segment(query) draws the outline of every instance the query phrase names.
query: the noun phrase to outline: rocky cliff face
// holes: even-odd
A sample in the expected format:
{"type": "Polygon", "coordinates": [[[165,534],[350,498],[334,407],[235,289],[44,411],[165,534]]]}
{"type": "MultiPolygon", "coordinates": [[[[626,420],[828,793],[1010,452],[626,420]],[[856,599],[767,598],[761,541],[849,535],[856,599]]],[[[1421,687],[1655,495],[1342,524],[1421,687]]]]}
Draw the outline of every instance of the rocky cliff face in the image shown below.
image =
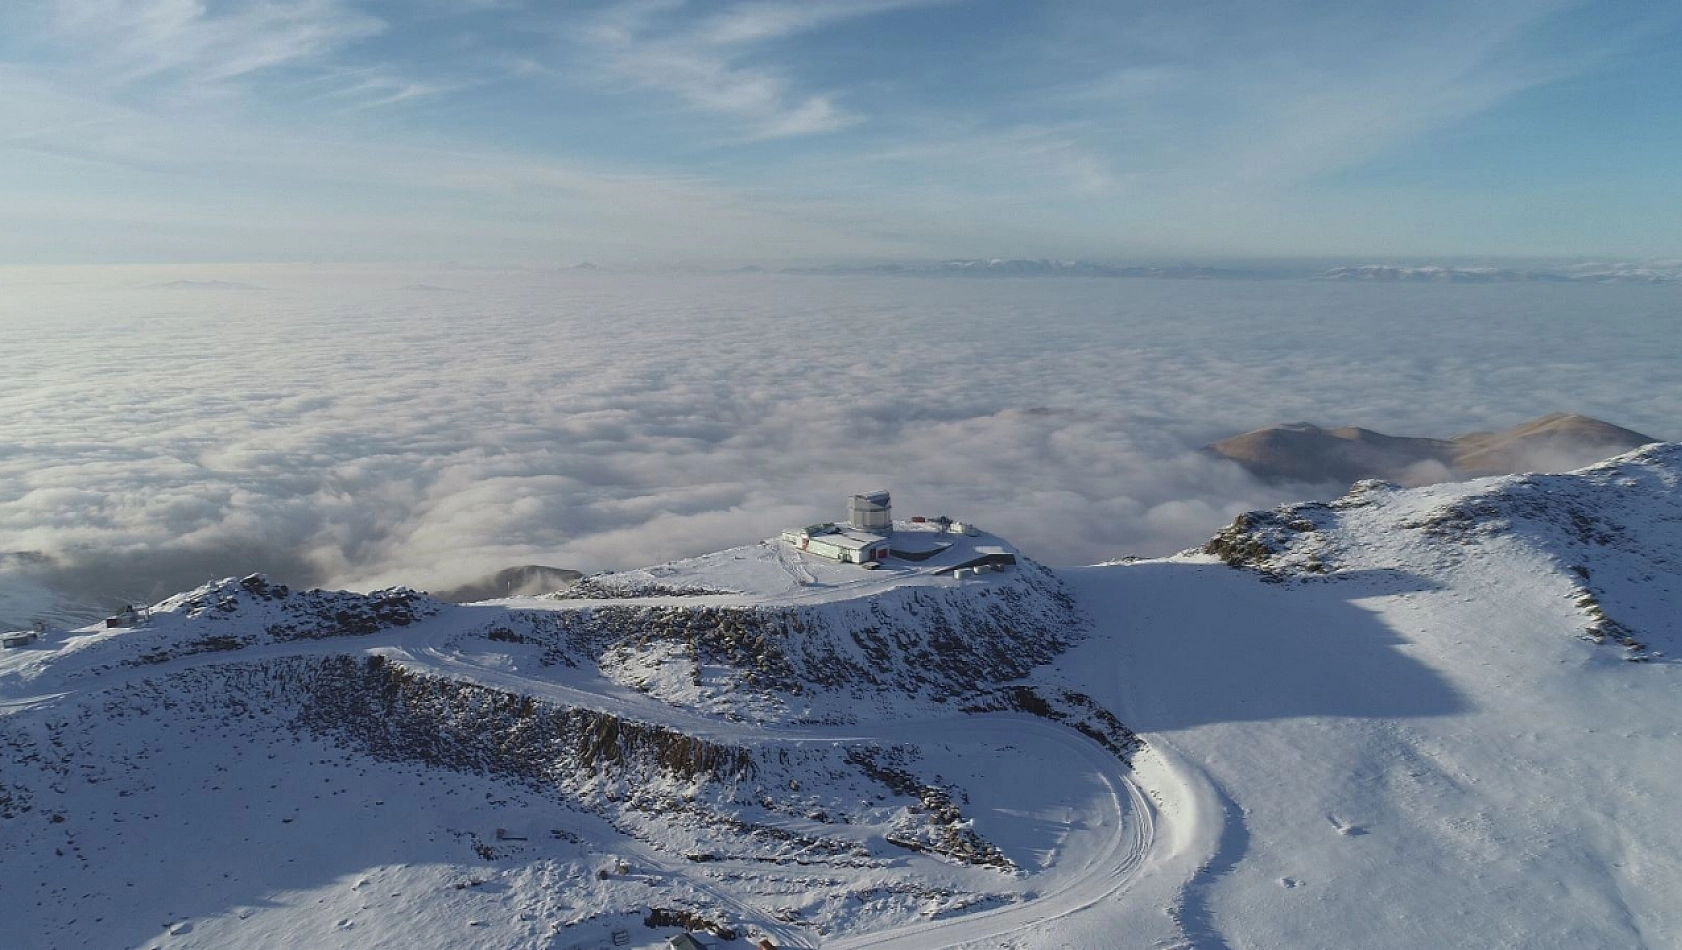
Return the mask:
{"type": "Polygon", "coordinates": [[[792,710],[812,708],[823,718],[852,718],[845,710],[913,699],[937,703],[960,701],[1024,676],[1085,636],[1089,623],[1054,573],[1028,561],[996,583],[961,588],[903,587],[856,600],[809,606],[756,607],[611,605],[562,611],[512,610],[504,621],[476,635],[540,645],[544,664],[596,666],[615,681],[679,705],[756,719],[808,718],[792,710]]]}

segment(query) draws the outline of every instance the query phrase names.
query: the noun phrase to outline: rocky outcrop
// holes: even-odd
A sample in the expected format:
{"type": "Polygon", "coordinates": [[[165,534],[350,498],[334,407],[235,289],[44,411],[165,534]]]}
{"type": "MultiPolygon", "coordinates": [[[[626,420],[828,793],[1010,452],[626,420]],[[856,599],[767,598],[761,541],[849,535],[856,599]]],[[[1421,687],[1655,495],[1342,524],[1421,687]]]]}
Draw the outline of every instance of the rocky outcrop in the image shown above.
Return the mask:
{"type": "Polygon", "coordinates": [[[437,613],[444,605],[411,589],[398,587],[365,594],[315,589],[300,591],[270,581],[262,574],[252,574],[243,578],[219,580],[162,602],[153,608],[151,622],[125,636],[125,645],[139,652],[125,663],[132,665],[157,664],[192,655],[230,651],[266,643],[359,636],[407,626],[437,613]]]}
{"type": "Polygon", "coordinates": [[[612,605],[564,611],[510,611],[508,622],[486,631],[486,637],[540,644],[545,664],[598,664],[626,684],[653,689],[638,673],[653,655],[676,656],[688,665],[697,683],[704,669],[747,692],[799,695],[812,690],[869,689],[944,701],[963,699],[986,687],[1021,679],[1083,637],[1089,623],[1053,573],[1026,560],[1007,582],[954,589],[913,587],[890,590],[868,598],[818,606],[759,607],[612,605]]]}
{"type": "Polygon", "coordinates": [[[1143,741],[1110,711],[1086,694],[1074,691],[1014,685],[983,693],[965,702],[964,711],[973,713],[1006,711],[1023,712],[1066,725],[1094,740],[1126,764],[1131,764],[1133,755],[1144,746],[1143,741]]]}
{"type": "Polygon", "coordinates": [[[568,784],[567,777],[579,772],[596,774],[614,770],[686,780],[746,780],[754,774],[755,760],[748,750],[695,738],[664,727],[635,722],[592,710],[554,706],[529,697],[415,672],[375,657],[335,656],[304,662],[308,671],[304,702],[295,720],[300,727],[349,742],[376,758],[412,760],[460,771],[493,773],[540,783],[568,784]]]}
{"type": "Polygon", "coordinates": [[[1502,557],[1531,560],[1554,576],[1583,617],[1582,636],[1595,642],[1619,645],[1631,660],[1650,659],[1658,640],[1672,638],[1682,568],[1682,443],[1657,443],[1577,472],[1554,475],[1518,475],[1461,485],[1408,489],[1377,481],[1361,481],[1337,501],[1303,503],[1241,514],[1200,549],[1232,566],[1252,570],[1273,581],[1336,580],[1374,569],[1427,574],[1500,550],[1502,557]]]}
{"type": "Polygon", "coordinates": [[[971,821],[967,820],[949,790],[923,781],[900,764],[904,752],[893,749],[854,749],[847,754],[849,762],[894,793],[916,799],[919,803],[885,837],[889,843],[908,850],[935,854],[962,863],[1013,871],[1016,866],[999,848],[975,832],[971,821]]]}
{"type": "Polygon", "coordinates": [[[263,637],[276,641],[312,639],[362,635],[411,624],[438,612],[440,604],[425,595],[402,586],[363,594],[346,591],[313,589],[300,591],[270,581],[260,573],[241,578],[220,580],[165,601],[153,608],[154,614],[177,614],[184,619],[201,621],[201,627],[223,621],[249,627],[253,617],[260,617],[263,637]]]}

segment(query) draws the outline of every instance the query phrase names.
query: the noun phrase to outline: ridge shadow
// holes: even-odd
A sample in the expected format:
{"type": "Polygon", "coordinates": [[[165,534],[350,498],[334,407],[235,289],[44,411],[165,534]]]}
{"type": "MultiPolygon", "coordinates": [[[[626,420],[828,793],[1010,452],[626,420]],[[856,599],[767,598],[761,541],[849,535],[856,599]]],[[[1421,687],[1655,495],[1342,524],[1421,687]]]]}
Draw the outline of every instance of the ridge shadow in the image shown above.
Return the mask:
{"type": "Polygon", "coordinates": [[[1169,732],[1208,724],[1313,717],[1360,718],[1407,718],[1451,715],[1468,711],[1472,705],[1440,672],[1407,652],[1411,643],[1356,599],[1437,589],[1431,580],[1401,571],[1350,572],[1302,582],[1270,582],[1261,574],[1212,563],[1163,561],[1111,565],[1061,572],[1097,619],[1099,647],[1122,665],[1109,690],[1126,725],[1140,732],[1169,732]]]}

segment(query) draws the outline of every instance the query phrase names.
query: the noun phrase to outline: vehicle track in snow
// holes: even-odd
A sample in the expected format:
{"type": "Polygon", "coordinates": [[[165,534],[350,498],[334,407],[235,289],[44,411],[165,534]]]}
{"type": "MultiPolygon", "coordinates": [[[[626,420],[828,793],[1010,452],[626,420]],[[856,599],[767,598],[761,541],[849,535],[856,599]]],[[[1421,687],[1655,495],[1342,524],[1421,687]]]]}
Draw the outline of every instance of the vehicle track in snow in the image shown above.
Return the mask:
{"type": "MultiPolygon", "coordinates": [[[[948,742],[969,737],[995,741],[1014,731],[1026,745],[1063,749],[1106,786],[1104,812],[1087,831],[1105,838],[1079,869],[1053,868],[1045,877],[1058,883],[1029,900],[1008,906],[859,935],[837,937],[818,944],[826,950],[859,950],[900,946],[925,950],[955,947],[1032,930],[1049,919],[1076,913],[1128,889],[1156,842],[1158,813],[1134,774],[1109,751],[1072,729],[1024,714],[997,713],[859,725],[782,728],[720,720],[673,707],[645,696],[611,696],[504,670],[490,669],[447,651],[436,636],[407,661],[485,685],[633,719],[665,725],[691,735],[730,742],[787,744],[867,742],[948,742]]],[[[775,923],[755,921],[775,933],[775,923]]]]}

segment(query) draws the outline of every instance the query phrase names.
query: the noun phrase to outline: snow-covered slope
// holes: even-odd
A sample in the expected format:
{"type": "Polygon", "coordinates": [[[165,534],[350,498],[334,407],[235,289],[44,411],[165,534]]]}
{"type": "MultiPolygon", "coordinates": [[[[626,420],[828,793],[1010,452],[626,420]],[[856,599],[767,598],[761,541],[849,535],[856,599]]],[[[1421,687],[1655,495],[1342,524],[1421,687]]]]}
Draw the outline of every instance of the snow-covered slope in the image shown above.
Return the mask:
{"type": "MultiPolygon", "coordinates": [[[[1243,516],[1199,554],[1071,572],[1068,580],[1102,624],[1098,635],[1057,662],[1118,711],[1184,779],[1182,800],[1206,804],[1191,823],[1204,863],[1168,900],[1177,924],[1159,939],[1194,947],[1669,947],[1682,945],[1682,824],[1673,805],[1682,768],[1682,716],[1675,652],[1682,580],[1682,444],[1655,445],[1574,474],[1513,476],[1406,491],[1367,482],[1339,500],[1243,516]]],[[[1069,944],[1099,946],[1098,929],[1070,923],[1069,944]]]]}
{"type": "Polygon", "coordinates": [[[0,789],[0,874],[27,885],[0,888],[0,914],[35,946],[603,946],[624,930],[634,946],[652,946],[681,925],[716,930],[727,947],[769,934],[780,946],[835,945],[910,928],[1023,929],[1054,894],[1072,902],[1137,865],[1150,839],[1150,813],[1125,767],[1138,742],[1113,714],[1068,688],[1027,684],[1025,675],[1089,633],[1089,623],[1055,576],[991,536],[922,538],[909,528],[898,544],[910,554],[871,572],[817,560],[777,541],[626,575],[601,576],[565,595],[457,607],[402,589],[367,594],[289,590],[257,576],[219,581],[158,604],[136,629],[86,628],[0,655],[0,746],[8,758],[0,789]],[[978,575],[952,569],[975,561],[1016,563],[978,575]],[[1035,775],[1068,772],[1070,782],[1046,787],[1035,775]],[[998,775],[998,761],[1015,761],[1021,773],[998,775]]]}
{"type": "Polygon", "coordinates": [[[218,582],[159,604],[145,627],[60,633],[0,657],[0,908],[9,947],[556,947],[657,946],[682,926],[720,931],[709,946],[860,947],[1668,947],[1682,944],[1682,828],[1670,804],[1682,761],[1675,619],[1682,607],[1682,445],[1655,445],[1574,474],[1513,476],[1412,490],[1363,482],[1342,499],[1244,515],[1197,553],[1051,573],[994,538],[905,538],[906,557],[873,572],[817,560],[777,541],[596,579],[554,596],[454,606],[403,589],[369,595],[285,590],[256,577],[218,582]],[[973,577],[951,572],[978,559],[1015,565],[973,577]]]}

